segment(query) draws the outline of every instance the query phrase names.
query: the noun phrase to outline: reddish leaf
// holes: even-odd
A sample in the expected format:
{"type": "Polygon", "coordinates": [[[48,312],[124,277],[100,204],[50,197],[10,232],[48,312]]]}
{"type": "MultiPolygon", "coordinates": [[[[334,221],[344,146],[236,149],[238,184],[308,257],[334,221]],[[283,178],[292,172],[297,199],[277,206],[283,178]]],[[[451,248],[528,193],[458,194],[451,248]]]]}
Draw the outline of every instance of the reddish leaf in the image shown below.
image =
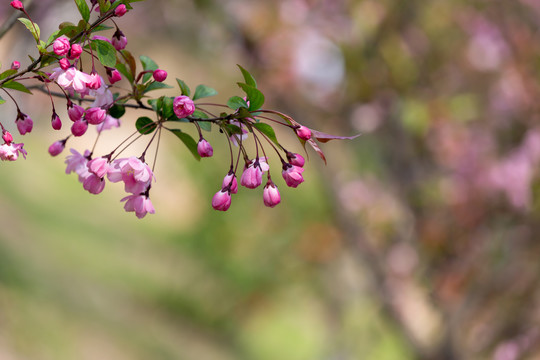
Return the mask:
{"type": "Polygon", "coordinates": [[[347,139],[351,140],[356,138],[360,136],[362,134],[358,134],[353,136],[347,136],[349,137],[343,136],[337,136],[328,134],[314,130],[310,129],[312,134],[312,137],[316,138],[319,142],[325,143],[331,140],[343,140],[347,139]]]}
{"type": "Polygon", "coordinates": [[[327,162],[324,154],[317,144],[313,139],[306,140],[318,154],[325,163],[326,166],[327,162]]]}

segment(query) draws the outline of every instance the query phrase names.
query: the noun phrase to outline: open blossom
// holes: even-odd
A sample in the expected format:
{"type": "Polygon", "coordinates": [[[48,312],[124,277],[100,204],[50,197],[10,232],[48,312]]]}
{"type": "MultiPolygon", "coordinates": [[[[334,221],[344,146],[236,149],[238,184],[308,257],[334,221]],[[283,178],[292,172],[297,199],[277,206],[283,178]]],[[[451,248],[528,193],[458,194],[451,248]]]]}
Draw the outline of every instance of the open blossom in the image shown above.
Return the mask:
{"type": "Polygon", "coordinates": [[[73,154],[67,156],[65,162],[67,165],[66,170],[66,174],[70,174],[71,172],[75,172],[79,177],[79,181],[83,182],[86,177],[87,177],[89,173],[87,165],[90,153],[89,149],[85,151],[84,155],[79,153],[79,152],[72,148],[70,151],[73,154]]]}
{"type": "Polygon", "coordinates": [[[198,143],[197,148],[198,154],[202,157],[211,157],[213,154],[213,149],[209,142],[206,140],[201,138],[199,142],[198,143]]]}
{"type": "Polygon", "coordinates": [[[223,211],[227,211],[229,208],[231,204],[231,196],[229,191],[228,190],[224,190],[222,189],[217,192],[214,196],[212,200],[212,207],[216,210],[223,211]]]}
{"type": "Polygon", "coordinates": [[[266,158],[262,157],[254,160],[250,161],[249,165],[245,168],[243,173],[241,177],[241,185],[251,189],[258,187],[262,182],[262,173],[268,171],[269,166],[266,162],[266,158]]]}
{"type": "Polygon", "coordinates": [[[90,89],[87,94],[95,98],[94,102],[89,107],[97,107],[108,108],[113,104],[114,100],[112,92],[108,88],[108,87],[105,83],[104,79],[100,77],[101,85],[98,89],[94,90],[90,89]]]}
{"type": "Polygon", "coordinates": [[[102,178],[107,174],[109,167],[109,159],[105,157],[98,157],[100,158],[95,158],[91,160],[87,163],[87,167],[88,167],[90,173],[94,174],[100,178],[102,178]]]}
{"type": "Polygon", "coordinates": [[[103,122],[97,125],[96,130],[97,128],[98,133],[102,132],[104,130],[108,130],[114,128],[118,128],[120,125],[120,120],[108,114],[107,114],[103,122]]]}
{"type": "Polygon", "coordinates": [[[100,75],[94,72],[93,72],[88,76],[90,76],[90,80],[87,84],[87,86],[89,89],[96,90],[100,88],[101,87],[102,79],[100,75]]]}
{"type": "Polygon", "coordinates": [[[234,172],[231,170],[224,178],[222,184],[222,189],[227,189],[230,185],[230,189],[229,189],[232,194],[236,194],[238,190],[238,185],[236,177],[234,172]]]}
{"type": "Polygon", "coordinates": [[[85,95],[87,89],[87,85],[92,79],[90,75],[85,73],[78,70],[74,67],[71,67],[64,71],[62,68],[55,68],[50,78],[55,81],[65,90],[69,91],[73,90],[85,95]]]}
{"type": "Polygon", "coordinates": [[[146,216],[147,213],[154,214],[155,210],[149,197],[144,194],[140,194],[136,195],[135,194],[125,197],[120,201],[126,201],[124,208],[127,212],[135,212],[136,216],[140,219],[146,216]]]}
{"type": "Polygon", "coordinates": [[[271,181],[269,181],[265,186],[263,192],[263,200],[265,205],[269,207],[273,207],[280,203],[281,199],[280,194],[278,190],[276,185],[271,181]]]}
{"type": "Polygon", "coordinates": [[[83,188],[92,194],[96,194],[96,195],[102,192],[105,186],[105,180],[92,173],[89,173],[85,178],[83,182],[83,188]]]}
{"type": "Polygon", "coordinates": [[[125,191],[134,194],[139,194],[145,192],[150,185],[153,177],[153,173],[149,166],[136,157],[131,157],[129,158],[123,158],[114,160],[110,165],[107,175],[107,178],[112,182],[116,182],[123,181],[125,186],[125,191]]]}
{"type": "Polygon", "coordinates": [[[192,115],[195,110],[195,106],[192,100],[192,99],[187,96],[183,95],[176,97],[173,102],[173,108],[174,112],[178,118],[184,118],[190,115],[192,115]]]}
{"type": "Polygon", "coordinates": [[[69,41],[70,40],[63,36],[61,37],[56,39],[53,43],[53,50],[56,55],[61,56],[67,55],[70,49],[71,49],[71,45],[69,41]]]}
{"type": "Polygon", "coordinates": [[[85,118],[88,123],[93,125],[97,125],[102,123],[105,119],[107,114],[106,111],[98,107],[93,107],[86,110],[85,118]]]}
{"type": "Polygon", "coordinates": [[[33,127],[33,122],[31,118],[27,115],[20,112],[16,120],[16,124],[20,134],[25,135],[26,133],[30,133],[33,127]]]}
{"type": "Polygon", "coordinates": [[[27,152],[23,148],[23,143],[16,144],[14,143],[8,143],[10,144],[6,144],[0,145],[0,160],[5,161],[14,161],[18,159],[19,154],[22,154],[25,159],[26,159],[27,152]]]}
{"type": "Polygon", "coordinates": [[[298,166],[293,165],[285,163],[283,167],[282,175],[288,186],[291,187],[295,188],[304,181],[302,174],[304,170],[304,169],[298,166]]]}

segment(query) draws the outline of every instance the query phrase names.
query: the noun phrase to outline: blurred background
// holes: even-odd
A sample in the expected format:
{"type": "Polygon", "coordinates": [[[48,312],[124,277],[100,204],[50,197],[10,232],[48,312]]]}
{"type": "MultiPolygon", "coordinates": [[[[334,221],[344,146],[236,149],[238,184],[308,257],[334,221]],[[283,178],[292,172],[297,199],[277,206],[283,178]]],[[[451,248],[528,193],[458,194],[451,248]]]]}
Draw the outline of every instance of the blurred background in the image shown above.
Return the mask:
{"type": "MultiPolygon", "coordinates": [[[[36,130],[24,139],[29,159],[0,165],[0,360],[244,359],[249,360],[368,360],[540,359],[540,251],[539,192],[540,130],[539,123],[540,3],[534,0],[497,1],[477,0],[268,0],[260,1],[222,0],[150,0],[133,4],[134,10],[116,21],[134,54],[150,56],[169,73],[168,84],[178,76],[193,88],[200,82],[218,89],[218,103],[241,93],[234,82],[242,81],[236,63],[252,71],[267,99],[265,107],[281,110],[311,128],[338,135],[364,134],[356,140],[321,144],[329,163],[327,167],[310,149],[304,184],[293,190],[276,178],[283,202],[272,210],[263,206],[261,190],[240,189],[227,213],[213,211],[210,202],[228,169],[228,145],[221,135],[209,134],[215,156],[197,163],[177,138],[163,136],[156,167],[156,182],[151,191],[156,213],[141,220],[122,209],[123,188],[110,183],[99,197],[86,193],[74,175],[65,175],[64,153],[53,159],[47,153],[48,145],[70,133],[65,109],[59,112],[65,123],[61,133],[50,131],[50,101],[44,96],[16,95],[22,110],[34,119],[36,130]]],[[[34,1],[29,11],[48,38],[61,21],[78,21],[73,1],[34,1]]],[[[6,68],[14,59],[28,65],[27,54],[36,55],[29,32],[17,23],[0,43],[0,60],[6,68]]],[[[107,153],[130,131],[139,113],[129,110],[120,129],[105,133],[95,152],[107,153]]],[[[15,107],[9,102],[2,106],[2,123],[14,131],[15,107]]],[[[278,136],[293,152],[303,150],[290,133],[278,131],[278,136]]],[[[91,146],[93,138],[67,142],[80,152],[91,146]]],[[[13,12],[6,1],[0,12],[2,22],[13,12]]],[[[270,158],[270,166],[279,167],[279,159],[270,158]]],[[[178,95],[176,88],[163,94],[178,95]]]]}

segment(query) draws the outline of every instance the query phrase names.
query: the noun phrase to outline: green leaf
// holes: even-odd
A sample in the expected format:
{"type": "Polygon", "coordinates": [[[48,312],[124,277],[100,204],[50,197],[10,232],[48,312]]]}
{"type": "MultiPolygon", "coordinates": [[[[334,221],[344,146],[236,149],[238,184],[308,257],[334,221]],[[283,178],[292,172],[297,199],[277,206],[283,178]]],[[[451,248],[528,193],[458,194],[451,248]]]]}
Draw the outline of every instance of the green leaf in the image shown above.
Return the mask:
{"type": "Polygon", "coordinates": [[[239,87],[245,92],[247,96],[247,100],[249,101],[249,111],[254,111],[260,109],[261,107],[264,103],[265,99],[263,94],[257,89],[252,86],[249,85],[244,83],[238,83],[239,87]]]}
{"type": "Polygon", "coordinates": [[[241,107],[248,108],[248,105],[246,101],[242,98],[238,96],[233,96],[228,100],[227,104],[231,109],[236,110],[241,107]]]}
{"type": "Polygon", "coordinates": [[[139,117],[136,122],[136,127],[138,132],[144,135],[152,133],[157,127],[156,123],[154,121],[147,117],[139,117]]]}
{"type": "Polygon", "coordinates": [[[0,97],[0,105],[6,102],[6,100],[4,100],[4,99],[0,97]]]}
{"type": "MultiPolygon", "coordinates": [[[[142,64],[145,71],[148,70],[154,71],[154,70],[158,69],[158,65],[150,58],[144,55],[139,58],[142,64]]],[[[152,75],[152,73],[147,73],[143,75],[143,83],[144,83],[149,80],[152,75]]]]}
{"type": "Polygon", "coordinates": [[[243,134],[243,132],[241,128],[239,126],[231,124],[227,124],[223,126],[225,129],[225,130],[229,136],[229,137],[235,134],[243,134]]]}
{"type": "Polygon", "coordinates": [[[214,89],[205,85],[198,85],[192,99],[194,101],[201,98],[217,95],[217,91],[214,89]]]}
{"type": "Polygon", "coordinates": [[[55,57],[47,55],[44,55],[42,58],[41,63],[41,67],[46,67],[58,61],[59,60],[55,57]]]}
{"type": "Polygon", "coordinates": [[[117,62],[116,55],[116,50],[113,45],[106,41],[102,40],[92,40],[91,45],[92,45],[92,49],[96,51],[99,60],[103,66],[115,68],[117,62]]]}
{"type": "Polygon", "coordinates": [[[109,109],[108,113],[113,117],[118,119],[122,117],[125,113],[126,112],[125,107],[125,106],[115,104],[109,109]]]}
{"type": "Polygon", "coordinates": [[[54,33],[49,38],[48,42],[52,43],[55,39],[50,40],[52,39],[50,38],[54,35],[56,39],[62,35],[65,35],[70,38],[75,36],[78,32],[78,26],[70,22],[64,22],[59,25],[60,32],[57,34],[58,36],[54,33]]]}
{"type": "Polygon", "coordinates": [[[131,82],[133,82],[134,78],[130,75],[132,74],[127,70],[126,66],[122,63],[117,63],[116,65],[116,69],[127,79],[131,82]]]}
{"type": "Polygon", "coordinates": [[[3,88],[7,88],[23,92],[30,94],[32,94],[30,90],[25,87],[25,86],[18,82],[16,82],[12,80],[7,82],[2,85],[3,88]]]}
{"type": "Polygon", "coordinates": [[[12,75],[17,73],[17,70],[10,69],[5,71],[0,74],[0,80],[2,80],[12,75]]]}
{"type": "Polygon", "coordinates": [[[189,87],[184,81],[177,78],[177,82],[181,91],[181,95],[190,96],[191,92],[189,87]]]}
{"type": "Polygon", "coordinates": [[[40,30],[38,25],[34,23],[33,25],[29,19],[25,18],[20,18],[16,19],[18,20],[25,25],[25,26],[32,34],[37,42],[39,43],[40,35],[40,30]]]}
{"type": "Polygon", "coordinates": [[[147,92],[154,90],[169,88],[172,88],[172,86],[159,82],[151,82],[146,88],[144,92],[146,93],[147,92]]]}
{"type": "Polygon", "coordinates": [[[109,1],[105,0],[98,0],[98,1],[100,8],[100,14],[104,14],[110,9],[111,5],[111,4],[109,1]]]}
{"type": "MultiPolygon", "coordinates": [[[[209,131],[211,131],[211,127],[212,123],[208,121],[196,121],[202,130],[209,131]]],[[[191,117],[198,119],[208,119],[208,115],[202,111],[200,110],[195,110],[191,117]]]]}
{"type": "Polygon", "coordinates": [[[190,151],[195,158],[195,159],[199,161],[201,157],[198,153],[197,148],[197,144],[196,142],[189,134],[185,133],[178,129],[169,129],[172,133],[176,135],[185,145],[190,151]]]}
{"type": "Polygon", "coordinates": [[[266,136],[277,145],[279,146],[279,142],[278,141],[274,130],[269,124],[263,123],[252,123],[251,126],[257,129],[266,136]]]}
{"type": "Polygon", "coordinates": [[[241,66],[239,65],[237,65],[240,69],[245,80],[245,82],[246,84],[255,88],[257,88],[257,84],[253,76],[246,70],[241,66]]]}
{"type": "Polygon", "coordinates": [[[87,23],[89,22],[90,16],[90,10],[85,0],[75,0],[75,2],[82,17],[85,21],[87,23]]]}
{"type": "Polygon", "coordinates": [[[98,25],[92,29],[92,33],[113,29],[114,27],[103,25],[98,25]]]}
{"type": "Polygon", "coordinates": [[[162,104],[162,114],[163,118],[168,119],[172,117],[177,117],[174,113],[173,104],[173,98],[171,97],[163,97],[162,104]]]}

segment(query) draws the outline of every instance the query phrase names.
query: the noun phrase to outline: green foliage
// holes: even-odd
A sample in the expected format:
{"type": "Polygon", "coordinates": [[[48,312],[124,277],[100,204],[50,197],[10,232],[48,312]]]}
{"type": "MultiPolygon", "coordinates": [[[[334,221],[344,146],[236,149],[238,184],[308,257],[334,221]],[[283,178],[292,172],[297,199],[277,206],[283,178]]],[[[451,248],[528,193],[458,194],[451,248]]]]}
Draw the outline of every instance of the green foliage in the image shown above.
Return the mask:
{"type": "Polygon", "coordinates": [[[200,161],[201,158],[197,150],[197,142],[188,134],[184,132],[183,132],[179,129],[169,129],[169,132],[170,131],[180,139],[189,150],[195,158],[196,160],[200,161]]]}
{"type": "Polygon", "coordinates": [[[108,67],[115,67],[117,62],[116,55],[116,50],[113,45],[106,41],[102,40],[92,40],[91,44],[93,51],[94,49],[97,53],[98,58],[102,65],[108,67]]]}
{"type": "Polygon", "coordinates": [[[247,97],[247,101],[249,101],[249,105],[248,109],[251,111],[255,111],[261,108],[264,103],[265,99],[264,95],[256,88],[245,83],[238,83],[238,86],[246,93],[247,97]]]}
{"type": "Polygon", "coordinates": [[[214,96],[217,95],[217,91],[214,89],[205,85],[200,84],[202,85],[198,85],[192,98],[193,102],[194,101],[201,98],[214,96]]]}
{"type": "Polygon", "coordinates": [[[80,13],[83,19],[86,23],[88,23],[90,18],[90,10],[85,0],[75,0],[75,2],[80,13]]]}
{"type": "Polygon", "coordinates": [[[263,123],[253,123],[249,125],[255,128],[265,135],[273,142],[277,145],[279,146],[279,143],[276,136],[274,129],[269,124],[263,123]]]}
{"type": "Polygon", "coordinates": [[[176,80],[181,91],[181,95],[190,96],[191,92],[190,88],[189,87],[184,81],[177,78],[176,80]]]}
{"type": "MultiPolygon", "coordinates": [[[[150,58],[147,56],[145,56],[144,55],[139,57],[140,60],[144,70],[147,71],[153,71],[158,69],[158,65],[150,58]]],[[[147,82],[152,76],[151,72],[144,74],[142,80],[143,83],[147,82]]]]}
{"type": "Polygon", "coordinates": [[[248,108],[248,105],[246,101],[242,98],[238,96],[233,96],[228,100],[227,104],[231,109],[236,110],[241,107],[248,108]]]}
{"type": "Polygon", "coordinates": [[[237,65],[241,71],[244,78],[246,84],[252,87],[257,88],[257,84],[253,76],[245,69],[242,66],[238,65],[237,65]]]}
{"type": "Polygon", "coordinates": [[[139,117],[136,122],[136,128],[139,133],[145,135],[152,133],[157,127],[156,123],[154,121],[147,117],[139,117]]]}
{"type": "Polygon", "coordinates": [[[30,94],[32,94],[32,92],[22,84],[18,82],[12,80],[5,83],[0,87],[4,88],[7,88],[30,94]]]}
{"type": "Polygon", "coordinates": [[[32,34],[37,43],[39,43],[40,37],[40,29],[38,25],[34,23],[34,25],[29,19],[25,18],[18,18],[17,20],[24,24],[25,26],[32,34]]]}

